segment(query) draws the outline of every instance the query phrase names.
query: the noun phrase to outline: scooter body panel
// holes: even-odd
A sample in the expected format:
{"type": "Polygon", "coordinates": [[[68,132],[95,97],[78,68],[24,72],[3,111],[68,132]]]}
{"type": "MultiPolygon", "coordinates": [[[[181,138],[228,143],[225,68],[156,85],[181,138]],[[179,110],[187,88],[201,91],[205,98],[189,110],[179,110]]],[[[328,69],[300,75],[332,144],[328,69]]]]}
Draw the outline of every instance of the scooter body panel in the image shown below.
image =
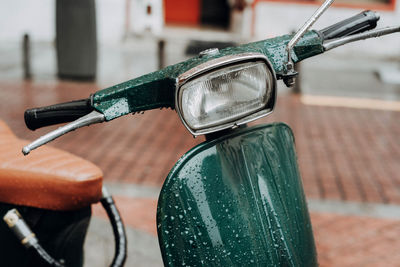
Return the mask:
{"type": "Polygon", "coordinates": [[[181,158],[167,177],[159,197],[157,217],[158,236],[165,266],[317,266],[316,252],[308,210],[297,165],[293,135],[289,127],[279,123],[242,129],[212,141],[207,141],[194,148],[181,158]]]}

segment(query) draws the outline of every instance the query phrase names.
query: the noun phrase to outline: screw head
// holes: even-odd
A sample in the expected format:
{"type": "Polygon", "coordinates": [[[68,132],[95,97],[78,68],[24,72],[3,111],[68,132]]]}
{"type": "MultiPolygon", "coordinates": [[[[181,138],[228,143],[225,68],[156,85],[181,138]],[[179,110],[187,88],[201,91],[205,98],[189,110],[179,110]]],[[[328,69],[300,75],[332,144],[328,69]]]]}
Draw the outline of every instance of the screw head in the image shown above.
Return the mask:
{"type": "Polygon", "coordinates": [[[285,75],[286,74],[293,74],[294,72],[294,64],[291,62],[287,62],[284,66],[285,75]]]}

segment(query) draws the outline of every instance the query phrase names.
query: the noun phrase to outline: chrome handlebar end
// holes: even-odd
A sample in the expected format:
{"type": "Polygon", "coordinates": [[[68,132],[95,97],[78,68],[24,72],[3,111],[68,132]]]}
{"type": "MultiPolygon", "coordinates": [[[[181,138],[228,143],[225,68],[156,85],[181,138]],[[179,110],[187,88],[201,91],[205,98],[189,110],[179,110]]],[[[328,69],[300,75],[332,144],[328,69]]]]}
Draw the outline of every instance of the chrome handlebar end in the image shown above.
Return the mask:
{"type": "Polygon", "coordinates": [[[101,123],[105,121],[105,116],[101,113],[97,111],[92,111],[92,112],[76,120],[57,129],[42,136],[28,145],[22,148],[22,153],[26,156],[33,150],[56,139],[57,138],[67,133],[75,130],[82,127],[91,125],[92,124],[101,123]]]}
{"type": "Polygon", "coordinates": [[[340,38],[325,41],[323,45],[325,51],[328,51],[334,48],[353,42],[366,39],[375,38],[394,33],[399,32],[400,32],[400,26],[394,26],[390,27],[387,27],[373,30],[366,32],[361,33],[340,38]]]}

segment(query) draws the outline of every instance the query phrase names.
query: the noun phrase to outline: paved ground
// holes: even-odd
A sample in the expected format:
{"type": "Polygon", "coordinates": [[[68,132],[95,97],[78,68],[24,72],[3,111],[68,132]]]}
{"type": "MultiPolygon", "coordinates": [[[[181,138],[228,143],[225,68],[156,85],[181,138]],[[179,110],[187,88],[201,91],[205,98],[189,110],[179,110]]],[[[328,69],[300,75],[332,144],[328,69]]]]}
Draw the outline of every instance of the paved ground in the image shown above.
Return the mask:
{"type": "MultiPolygon", "coordinates": [[[[300,168],[309,205],[321,266],[400,266],[399,242],[400,226],[400,138],[400,113],[398,108],[400,92],[399,86],[382,84],[373,74],[373,63],[348,65],[330,59],[329,64],[304,64],[303,88],[306,95],[300,96],[283,91],[279,96],[276,110],[273,115],[256,123],[283,121],[290,125],[295,134],[300,168]],[[312,98],[316,93],[324,98],[312,98]]],[[[105,180],[110,183],[125,221],[129,227],[131,266],[156,266],[161,264],[155,234],[155,218],[157,194],[167,173],[179,157],[194,145],[204,141],[202,137],[195,139],[185,130],[174,111],[168,110],[155,110],[142,115],[128,116],[108,123],[86,128],[73,132],[53,143],[57,147],[70,151],[94,162],[104,170],[105,180]]],[[[91,93],[110,84],[153,70],[155,61],[134,69],[130,75],[126,70],[133,66],[134,58],[145,62],[146,57],[139,53],[133,54],[125,47],[115,53],[118,57],[107,61],[111,64],[101,68],[104,75],[95,83],[60,82],[55,79],[51,72],[51,55],[39,51],[37,55],[42,61],[36,61],[35,78],[31,81],[22,81],[14,61],[13,48],[2,50],[0,45],[0,55],[7,60],[0,62],[0,115],[21,138],[34,139],[55,127],[29,132],[23,125],[23,111],[27,108],[87,97],[91,93]]],[[[105,228],[104,216],[98,206],[94,210],[95,217],[87,245],[89,258],[97,251],[106,249],[111,236],[98,229],[105,228]]],[[[106,251],[99,263],[105,265],[111,254],[106,251]]]]}
{"type": "MultiPolygon", "coordinates": [[[[398,251],[400,244],[398,237],[400,230],[400,220],[394,220],[352,216],[343,216],[335,214],[325,213],[317,213],[311,212],[311,216],[318,253],[318,259],[320,267],[336,266],[340,267],[347,266],[374,266],[378,267],[385,266],[399,266],[400,258],[398,251]]],[[[86,258],[86,266],[108,266],[112,259],[113,247],[113,239],[110,227],[107,221],[98,215],[92,220],[90,229],[85,246],[86,258]]],[[[138,229],[137,225],[129,225],[128,230],[128,257],[126,266],[163,266],[156,236],[152,233],[145,232],[138,229]]],[[[154,215],[155,209],[150,209],[148,212],[154,215]]],[[[131,201],[140,203],[139,199],[131,199],[131,201]]]]}
{"type": "MultiPolygon", "coordinates": [[[[309,200],[309,206],[318,253],[319,266],[399,266],[400,258],[398,251],[400,244],[398,236],[400,232],[400,210],[398,205],[383,205],[313,200],[309,200]]],[[[127,266],[162,266],[157,240],[155,217],[159,188],[144,186],[123,185],[116,183],[108,183],[109,190],[117,194],[116,201],[128,227],[129,256],[127,266]],[[148,250],[143,250],[144,246],[148,250]]],[[[92,246],[96,247],[96,252],[100,249],[108,251],[100,257],[96,257],[101,266],[105,266],[112,260],[112,241],[112,237],[110,228],[105,221],[106,216],[100,205],[95,205],[94,210],[95,219],[92,223],[88,241],[86,247],[87,251],[93,251],[92,246]],[[104,244],[99,248],[95,244],[97,243],[104,244]],[[96,234],[98,230],[101,234],[96,234]]]]}

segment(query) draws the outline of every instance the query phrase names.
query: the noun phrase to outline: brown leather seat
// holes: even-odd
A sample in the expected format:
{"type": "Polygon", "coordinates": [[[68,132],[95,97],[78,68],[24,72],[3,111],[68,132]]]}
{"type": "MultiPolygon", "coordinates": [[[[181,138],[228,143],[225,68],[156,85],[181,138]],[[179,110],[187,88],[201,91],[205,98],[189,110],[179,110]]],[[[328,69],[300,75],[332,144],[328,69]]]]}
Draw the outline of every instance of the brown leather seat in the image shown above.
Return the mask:
{"type": "Polygon", "coordinates": [[[49,147],[42,147],[34,151],[28,156],[24,157],[21,152],[22,147],[30,142],[18,139],[4,122],[0,120],[0,202],[53,210],[70,210],[82,208],[93,203],[98,202],[102,194],[102,171],[95,165],[83,159],[64,151],[49,147]]]}

